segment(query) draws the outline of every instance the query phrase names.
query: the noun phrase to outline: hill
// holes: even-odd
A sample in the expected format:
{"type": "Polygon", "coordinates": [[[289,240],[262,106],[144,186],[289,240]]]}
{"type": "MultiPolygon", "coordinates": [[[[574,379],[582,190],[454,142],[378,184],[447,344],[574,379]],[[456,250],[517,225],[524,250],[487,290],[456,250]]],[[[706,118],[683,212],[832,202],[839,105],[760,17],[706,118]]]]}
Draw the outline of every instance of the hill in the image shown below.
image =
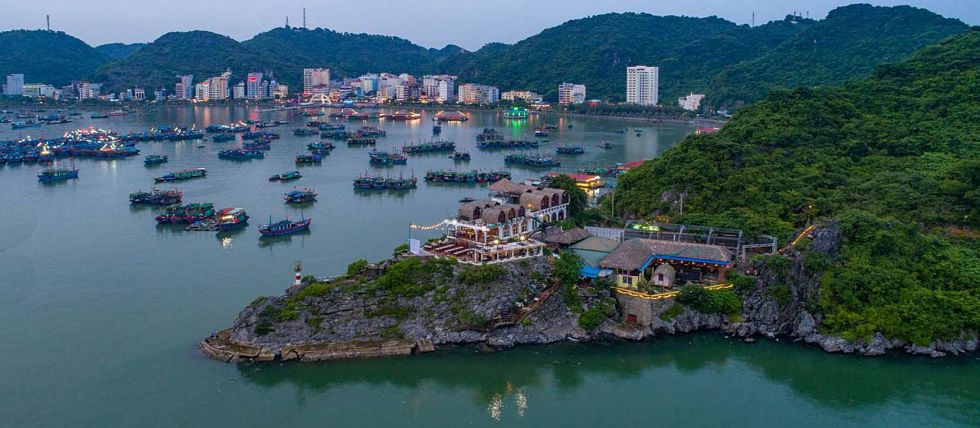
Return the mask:
{"type": "Polygon", "coordinates": [[[616,190],[616,208],[626,216],[674,215],[677,221],[746,228],[751,233],[770,233],[784,239],[812,218],[841,224],[844,245],[837,259],[812,261],[813,268],[822,271],[819,302],[808,302],[821,313],[823,330],[854,339],[868,339],[874,332],[920,344],[936,338],[950,339],[965,331],[980,331],[980,237],[975,231],[980,225],[980,94],[980,27],[919,51],[902,63],[878,67],[870,77],[836,88],[780,90],[741,111],[717,134],[692,136],[656,159],[622,177],[616,190]],[[678,196],[685,195],[683,216],[677,212],[678,196]]]}
{"type": "Polygon", "coordinates": [[[945,18],[926,10],[906,6],[890,7],[877,7],[864,4],[857,4],[834,9],[826,18],[790,37],[784,42],[757,58],[731,65],[712,79],[708,91],[716,105],[761,99],[771,88],[841,84],[850,78],[867,76],[879,64],[899,61],[918,49],[965,30],[967,26],[958,20],[945,18]]]}
{"type": "Polygon", "coordinates": [[[587,83],[589,98],[622,100],[625,92],[625,67],[639,64],[660,66],[661,98],[666,99],[704,88],[714,72],[728,65],[759,56],[794,34],[812,25],[810,20],[789,20],[777,21],[758,27],[741,26],[716,17],[696,18],[629,13],[613,13],[569,21],[512,45],[489,45],[466,58],[450,59],[463,79],[492,84],[508,89],[514,88],[535,90],[552,99],[556,98],[557,85],[562,82],[587,83]]]}
{"type": "Polygon", "coordinates": [[[80,40],[62,32],[39,30],[13,30],[0,33],[0,46],[4,46],[3,53],[0,57],[0,76],[15,73],[24,73],[26,82],[40,82],[58,85],[64,85],[89,74],[106,62],[107,58],[90,46],[80,40]]]}
{"type": "Polygon", "coordinates": [[[146,43],[134,43],[130,44],[118,43],[111,43],[98,46],[94,48],[110,60],[116,60],[125,58],[129,56],[146,45],[146,43]]]}
{"type": "Polygon", "coordinates": [[[289,65],[280,61],[281,56],[273,56],[257,52],[226,36],[204,31],[169,32],[129,56],[101,67],[93,76],[94,81],[106,82],[109,90],[116,90],[137,85],[153,88],[172,88],[176,74],[193,74],[196,81],[219,74],[229,68],[233,71],[237,80],[250,71],[268,72],[288,69],[289,65]]]}

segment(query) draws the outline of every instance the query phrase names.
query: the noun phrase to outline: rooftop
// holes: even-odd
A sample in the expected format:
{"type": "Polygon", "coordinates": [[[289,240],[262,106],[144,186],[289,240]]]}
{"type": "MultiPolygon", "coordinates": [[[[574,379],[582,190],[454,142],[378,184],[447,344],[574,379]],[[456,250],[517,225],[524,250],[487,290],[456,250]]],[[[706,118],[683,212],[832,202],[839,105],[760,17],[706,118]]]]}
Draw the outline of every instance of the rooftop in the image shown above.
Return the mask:
{"type": "Polygon", "coordinates": [[[601,267],[632,271],[645,269],[653,259],[658,259],[694,262],[727,266],[731,264],[732,256],[730,251],[724,247],[704,244],[636,238],[625,241],[601,261],[601,267]]]}

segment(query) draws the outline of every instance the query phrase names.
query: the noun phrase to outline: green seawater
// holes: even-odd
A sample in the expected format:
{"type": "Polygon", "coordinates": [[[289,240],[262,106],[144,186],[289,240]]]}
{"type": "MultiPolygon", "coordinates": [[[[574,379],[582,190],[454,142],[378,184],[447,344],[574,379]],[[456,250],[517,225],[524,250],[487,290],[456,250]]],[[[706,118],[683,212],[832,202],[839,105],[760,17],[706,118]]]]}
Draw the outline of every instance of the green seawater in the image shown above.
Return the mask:
{"type": "MultiPolygon", "coordinates": [[[[485,197],[485,188],[419,183],[419,189],[403,193],[354,193],[350,180],[359,173],[422,176],[428,168],[499,169],[507,152],[479,152],[473,138],[484,127],[495,127],[512,136],[530,136],[543,121],[560,124],[539,151],[553,156],[555,144],[583,144],[586,155],[562,158],[562,171],[656,156],[694,130],[691,126],[586,118],[533,117],[527,121],[507,121],[495,113],[473,113],[470,122],[444,125],[442,135],[473,155],[471,164],[457,166],[444,154],[411,157],[407,166],[378,171],[368,165],[368,149],[339,146],[320,166],[300,168],[305,177],[288,184],[267,182],[268,176],[295,168],[291,159],[317,137],[294,137],[291,130],[310,120],[293,112],[257,112],[253,107],[166,107],[105,120],[88,120],[88,112],[74,123],[14,131],[0,124],[0,141],[31,136],[50,137],[91,125],[121,132],[141,131],[160,124],[197,127],[246,119],[291,120],[291,125],[271,129],[282,134],[264,160],[237,163],[217,160],[216,153],[237,143],[185,142],[139,143],[142,154],[168,154],[169,164],[147,169],[139,158],[110,161],[79,159],[80,180],[52,185],[37,184],[38,165],[0,166],[0,414],[0,426],[608,426],[977,426],[980,422],[980,363],[975,356],[934,360],[897,355],[877,358],[831,355],[804,345],[764,341],[748,345],[711,333],[657,339],[641,343],[564,344],[485,354],[465,346],[411,358],[307,364],[230,365],[206,359],[196,352],[198,340],[229,325],[242,307],[259,295],[278,295],[291,283],[293,263],[302,259],[306,274],[336,275],[356,258],[382,259],[409,237],[408,223],[433,224],[453,213],[460,197],[485,197]],[[128,193],[152,187],[152,177],[191,167],[208,167],[209,177],[176,184],[188,202],[213,202],[218,207],[245,207],[252,217],[250,227],[224,236],[154,225],[155,209],[129,207],[128,193]],[[286,216],[314,218],[310,233],[269,241],[258,240],[257,224],[286,216]],[[285,206],[281,196],[295,186],[316,188],[320,201],[302,208],[285,206]],[[621,127],[644,127],[643,134],[611,132],[621,127]],[[596,147],[601,139],[613,143],[611,151],[596,147]]],[[[378,150],[398,151],[402,145],[430,138],[430,112],[422,120],[408,123],[363,123],[386,128],[389,136],[379,139],[378,150]]],[[[545,172],[513,168],[514,179],[532,178],[545,172]]],[[[412,236],[425,239],[438,233],[415,231],[412,236]]]]}

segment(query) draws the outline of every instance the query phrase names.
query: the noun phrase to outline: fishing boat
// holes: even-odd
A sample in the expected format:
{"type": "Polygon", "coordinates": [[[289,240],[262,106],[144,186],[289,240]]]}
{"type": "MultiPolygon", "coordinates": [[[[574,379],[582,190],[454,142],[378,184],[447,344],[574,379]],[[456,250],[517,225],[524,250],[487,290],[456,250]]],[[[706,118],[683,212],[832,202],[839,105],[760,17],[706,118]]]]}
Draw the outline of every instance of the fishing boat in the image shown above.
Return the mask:
{"type": "Polygon", "coordinates": [[[536,129],[534,133],[535,137],[545,137],[549,136],[549,132],[545,129],[539,128],[540,129],[536,129]]]}
{"type": "Polygon", "coordinates": [[[243,208],[222,208],[216,215],[217,220],[216,225],[217,232],[225,232],[245,227],[248,223],[249,216],[243,208]]]}
{"type": "Polygon", "coordinates": [[[577,146],[560,146],[556,147],[557,154],[573,155],[584,154],[585,152],[584,148],[577,146]]]}
{"type": "Polygon", "coordinates": [[[439,124],[432,126],[432,133],[435,135],[437,135],[441,133],[442,129],[441,125],[437,125],[439,124]]]}
{"type": "Polygon", "coordinates": [[[382,129],[372,126],[364,126],[355,131],[355,137],[385,137],[387,132],[382,129]]]}
{"type": "Polygon", "coordinates": [[[322,139],[326,139],[345,140],[351,137],[350,133],[342,129],[336,129],[332,130],[329,130],[321,132],[320,137],[322,139]]]}
{"type": "Polygon", "coordinates": [[[342,131],[346,129],[346,126],[343,124],[333,124],[325,122],[315,122],[319,124],[319,131],[342,131]]]}
{"type": "Polygon", "coordinates": [[[290,171],[274,175],[269,178],[269,181],[290,181],[298,179],[302,177],[299,171],[290,171]]]}
{"type": "Polygon", "coordinates": [[[319,164],[322,162],[322,155],[318,154],[313,154],[309,155],[297,155],[294,162],[298,165],[319,164]]]}
{"type": "Polygon", "coordinates": [[[43,163],[50,163],[54,161],[54,153],[52,152],[47,144],[41,144],[40,150],[38,153],[38,162],[43,163]]]}
{"type": "Polygon", "coordinates": [[[138,191],[130,194],[129,197],[130,203],[134,205],[160,205],[167,206],[181,203],[182,197],[182,193],[176,189],[170,190],[160,190],[154,189],[150,192],[138,191]]]}
{"type": "Polygon", "coordinates": [[[219,151],[218,155],[219,159],[238,161],[244,161],[256,159],[263,159],[265,155],[263,151],[257,150],[233,149],[219,151]]]}
{"type": "Polygon", "coordinates": [[[366,138],[352,137],[347,139],[347,144],[350,146],[376,145],[376,139],[372,138],[366,138]]]}
{"type": "Polygon", "coordinates": [[[315,151],[320,151],[327,152],[334,149],[335,145],[329,142],[314,142],[316,143],[311,143],[307,145],[307,149],[312,152],[315,151]]]}
{"type": "Polygon", "coordinates": [[[306,230],[309,228],[312,219],[306,219],[301,217],[301,221],[291,221],[288,219],[273,223],[270,215],[270,219],[268,224],[261,225],[258,230],[262,237],[282,236],[306,230]]]}
{"type": "Polygon", "coordinates": [[[439,121],[446,122],[461,122],[468,121],[469,117],[464,113],[460,111],[449,112],[441,111],[434,115],[434,118],[439,121]]]}
{"type": "Polygon", "coordinates": [[[476,136],[476,141],[504,141],[505,139],[503,134],[499,132],[495,129],[489,128],[484,128],[481,133],[476,136]]]}
{"type": "Polygon", "coordinates": [[[13,130],[32,128],[37,128],[41,126],[41,122],[27,121],[22,121],[20,122],[13,122],[11,125],[13,130]]]}
{"type": "Polygon", "coordinates": [[[421,118],[421,114],[413,111],[396,111],[391,115],[391,119],[395,121],[405,121],[416,120],[421,118]]]}
{"type": "Polygon", "coordinates": [[[38,181],[42,183],[48,183],[68,180],[70,179],[78,179],[78,170],[73,168],[46,168],[38,173],[38,181]]]}
{"type": "Polygon", "coordinates": [[[481,141],[477,142],[477,147],[482,150],[503,149],[519,149],[538,148],[539,142],[523,139],[520,140],[509,140],[505,141],[501,140],[489,141],[481,141]]]}
{"type": "Polygon", "coordinates": [[[216,214],[212,203],[194,203],[186,205],[170,205],[163,214],[158,215],[155,219],[159,224],[186,224],[193,223],[211,218],[216,214]]]}
{"type": "Polygon", "coordinates": [[[448,170],[431,170],[426,172],[424,179],[426,182],[441,183],[456,183],[460,184],[491,183],[498,181],[502,179],[511,177],[510,173],[505,171],[490,171],[486,172],[480,171],[475,171],[464,172],[448,170]]]}
{"type": "Polygon", "coordinates": [[[263,139],[265,140],[260,140],[244,142],[242,148],[246,150],[257,150],[261,151],[266,150],[271,150],[271,140],[263,139]]]}
{"type": "Polygon", "coordinates": [[[560,161],[554,158],[544,157],[539,155],[535,156],[524,154],[512,154],[505,157],[505,164],[512,165],[522,165],[532,167],[556,167],[560,166],[560,161]]]}
{"type": "Polygon", "coordinates": [[[612,144],[610,142],[606,141],[601,141],[598,145],[598,147],[605,149],[607,149],[607,150],[612,148],[612,144]]]}
{"type": "Polygon", "coordinates": [[[154,178],[154,182],[170,182],[202,177],[207,176],[207,170],[204,168],[194,168],[196,169],[191,169],[168,173],[169,174],[154,178]]]}
{"type": "Polygon", "coordinates": [[[451,157],[454,161],[455,162],[468,162],[472,159],[471,158],[470,154],[467,152],[454,152],[452,156],[451,157]]]}
{"type": "Polygon", "coordinates": [[[314,136],[319,134],[319,131],[313,129],[305,128],[298,128],[293,130],[293,132],[295,136],[314,136]]]}
{"type": "Polygon", "coordinates": [[[301,190],[294,190],[289,192],[285,194],[285,203],[290,204],[300,204],[312,202],[316,201],[317,193],[311,189],[305,188],[301,190]]]}
{"type": "Polygon", "coordinates": [[[230,133],[220,133],[212,136],[211,138],[212,142],[222,142],[233,141],[237,138],[234,134],[230,133]]]}
{"type": "Polygon", "coordinates": [[[355,190],[409,190],[417,187],[417,181],[416,177],[406,178],[401,177],[397,178],[375,177],[364,175],[355,178],[353,183],[355,190]]]}
{"type": "Polygon", "coordinates": [[[263,131],[251,131],[243,134],[242,138],[246,140],[268,140],[279,139],[280,135],[275,133],[263,131]]]}
{"type": "Polygon", "coordinates": [[[407,156],[396,153],[388,153],[388,152],[372,150],[369,154],[369,162],[371,165],[380,166],[405,165],[407,164],[407,156]]]}
{"type": "Polygon", "coordinates": [[[148,166],[151,165],[156,165],[166,163],[168,162],[168,155],[161,155],[153,154],[145,157],[144,160],[144,164],[148,166]]]}
{"type": "Polygon", "coordinates": [[[90,116],[91,119],[104,119],[109,117],[109,115],[105,113],[101,113],[93,112],[90,116]]]}
{"type": "Polygon", "coordinates": [[[455,142],[446,140],[436,141],[414,144],[407,145],[403,145],[402,152],[410,154],[420,153],[451,152],[455,150],[455,142]]]}

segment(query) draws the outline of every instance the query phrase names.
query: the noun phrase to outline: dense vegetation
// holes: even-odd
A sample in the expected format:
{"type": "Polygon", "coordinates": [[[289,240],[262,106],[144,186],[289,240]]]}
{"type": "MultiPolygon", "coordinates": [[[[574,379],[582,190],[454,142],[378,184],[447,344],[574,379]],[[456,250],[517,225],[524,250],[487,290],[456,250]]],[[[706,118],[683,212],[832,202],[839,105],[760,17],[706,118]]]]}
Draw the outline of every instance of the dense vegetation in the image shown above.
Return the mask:
{"type": "Polygon", "coordinates": [[[877,7],[865,4],[858,4],[832,10],[826,19],[815,23],[759,57],[728,67],[711,81],[708,91],[716,104],[758,100],[765,96],[769,90],[778,87],[794,88],[800,86],[837,85],[857,76],[867,76],[879,64],[902,60],[911,53],[944,38],[964,31],[967,26],[958,20],[945,18],[925,10],[907,6],[889,7],[877,7]]]}
{"type": "Polygon", "coordinates": [[[38,30],[16,30],[0,32],[0,46],[3,50],[0,54],[0,79],[8,74],[21,73],[25,75],[25,82],[31,83],[40,82],[61,86],[87,75],[106,62],[107,58],[84,42],[62,32],[38,30]]]}
{"type": "Polygon", "coordinates": [[[870,77],[838,89],[803,89],[773,92],[767,99],[741,111],[719,133],[690,137],[658,158],[621,177],[617,191],[617,208],[626,216],[645,217],[668,213],[683,221],[735,227],[777,235],[784,240],[810,219],[836,219],[843,225],[845,241],[840,259],[813,264],[824,271],[820,309],[826,315],[824,328],[857,339],[875,331],[921,343],[937,337],[949,338],[962,330],[980,330],[980,247],[975,229],[980,226],[980,49],[980,27],[914,53],[906,62],[879,67],[870,77]],[[679,215],[678,198],[685,194],[683,216],[679,215]]]}
{"type": "Polygon", "coordinates": [[[146,43],[134,43],[130,44],[118,43],[110,43],[97,46],[94,48],[107,58],[111,60],[117,60],[125,58],[131,55],[146,45],[146,43]]]}

